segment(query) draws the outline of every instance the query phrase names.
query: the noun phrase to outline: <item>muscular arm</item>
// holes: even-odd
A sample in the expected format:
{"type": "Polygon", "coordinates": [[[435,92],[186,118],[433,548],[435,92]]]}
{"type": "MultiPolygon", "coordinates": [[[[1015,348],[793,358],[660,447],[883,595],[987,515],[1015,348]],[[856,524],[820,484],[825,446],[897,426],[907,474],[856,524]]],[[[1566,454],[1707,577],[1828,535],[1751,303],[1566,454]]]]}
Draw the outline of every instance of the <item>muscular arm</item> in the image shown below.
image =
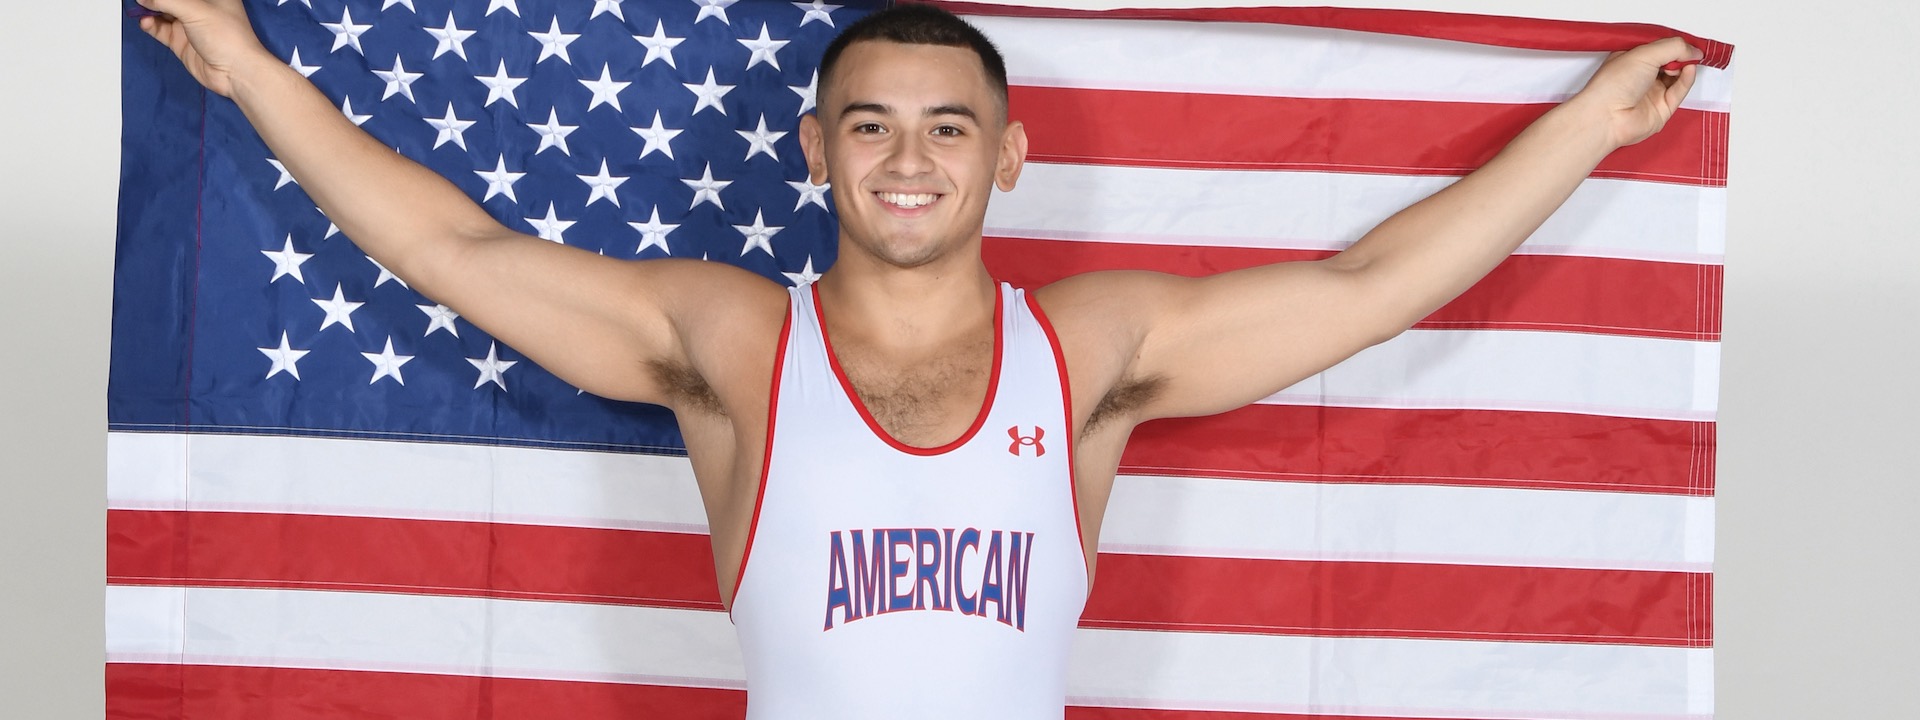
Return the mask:
{"type": "Polygon", "coordinates": [[[723,322],[728,306],[697,301],[704,296],[754,297],[778,290],[762,278],[722,265],[680,261],[624,262],[537,238],[504,227],[448,180],[393,151],[348,121],[316,87],[258,45],[239,0],[142,0],[172,18],[143,18],[140,27],[170,47],[203,86],[234,100],[274,154],[325,213],[358,247],[421,293],[445,305],[574,385],[609,398],[671,404],[674,389],[661,381],[660,368],[686,365],[688,353],[676,328],[723,322]]]}
{"type": "Polygon", "coordinates": [[[1322,261],[1280,263],[1194,279],[1147,273],[1111,273],[1074,277],[1048,289],[1048,301],[1079,306],[1083,317],[1119,318],[1118,329],[1095,337],[1128,360],[1114,371],[1114,387],[1146,387],[1129,414],[1134,420],[1212,414],[1254,402],[1403,331],[1476,283],[1536,230],[1610,151],[1652,135],[1670,117],[1690,87],[1696,69],[1688,67],[1662,81],[1661,65],[1698,54],[1675,37],[1611,57],[1580,94],[1538,119],[1484,166],[1436,194],[1392,216],[1340,254],[1322,261]]]}

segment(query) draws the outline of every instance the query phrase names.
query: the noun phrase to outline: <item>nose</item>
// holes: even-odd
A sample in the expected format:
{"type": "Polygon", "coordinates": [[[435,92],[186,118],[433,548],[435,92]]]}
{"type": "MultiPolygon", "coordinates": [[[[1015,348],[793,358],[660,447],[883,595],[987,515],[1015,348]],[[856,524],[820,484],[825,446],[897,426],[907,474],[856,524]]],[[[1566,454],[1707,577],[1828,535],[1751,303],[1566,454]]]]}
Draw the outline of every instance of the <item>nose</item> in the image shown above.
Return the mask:
{"type": "Polygon", "coordinates": [[[925,143],[925,139],[910,133],[895,134],[890,152],[883,165],[884,169],[892,174],[904,176],[915,176],[928,172],[933,165],[925,143]]]}

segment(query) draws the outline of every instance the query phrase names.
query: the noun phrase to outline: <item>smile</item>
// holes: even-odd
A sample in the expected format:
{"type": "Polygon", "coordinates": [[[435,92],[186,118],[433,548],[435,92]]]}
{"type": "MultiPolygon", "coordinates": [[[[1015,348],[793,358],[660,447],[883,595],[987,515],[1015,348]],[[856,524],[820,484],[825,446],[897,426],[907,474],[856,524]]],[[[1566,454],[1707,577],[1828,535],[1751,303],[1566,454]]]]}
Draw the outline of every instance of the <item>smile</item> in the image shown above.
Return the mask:
{"type": "Polygon", "coordinates": [[[876,196],[886,203],[903,208],[916,208],[931,204],[938,199],[941,195],[925,193],[914,194],[883,192],[877,192],[876,196]]]}

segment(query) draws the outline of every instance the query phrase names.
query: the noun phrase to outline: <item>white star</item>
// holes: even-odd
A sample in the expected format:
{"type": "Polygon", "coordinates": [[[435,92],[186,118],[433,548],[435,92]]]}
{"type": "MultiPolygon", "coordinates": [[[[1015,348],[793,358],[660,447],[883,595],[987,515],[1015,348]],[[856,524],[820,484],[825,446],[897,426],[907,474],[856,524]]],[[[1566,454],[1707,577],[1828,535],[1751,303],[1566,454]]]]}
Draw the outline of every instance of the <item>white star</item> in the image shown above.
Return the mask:
{"type": "Polygon", "coordinates": [[[371,118],[371,115],[357,115],[352,111],[350,97],[343,97],[342,113],[355,125],[358,126],[362,125],[371,118]]]}
{"type": "Polygon", "coordinates": [[[609,104],[617,111],[624,112],[619,103],[618,94],[633,83],[613,81],[610,77],[610,63],[603,66],[602,74],[598,80],[589,80],[583,79],[579,81],[593,93],[587,109],[590,111],[601,104],[609,104]]]}
{"type": "MultiPolygon", "coordinates": [[[[338,226],[329,219],[328,228],[323,237],[324,240],[330,238],[339,233],[338,226]]],[[[324,218],[328,217],[323,209],[320,209],[316,204],[315,208],[324,218]]]]}
{"type": "Polygon", "coordinates": [[[737,225],[732,226],[737,230],[742,233],[746,240],[741,255],[744,256],[753,249],[758,248],[763,250],[770,256],[775,255],[770,245],[770,239],[784,228],[780,226],[766,226],[763,221],[763,215],[762,211],[756,211],[755,223],[749,226],[737,225]]]}
{"type": "Polygon", "coordinates": [[[760,116],[756,130],[751,131],[737,130],[738,134],[749,142],[750,146],[745,159],[750,160],[756,153],[764,153],[777,161],[778,157],[774,150],[773,143],[785,136],[787,132],[772,132],[767,129],[764,113],[760,116]]]}
{"type": "Polygon", "coordinates": [[[504,60],[500,60],[495,76],[476,76],[476,79],[486,85],[489,89],[488,97],[483,106],[490,106],[498,100],[504,99],[517,109],[517,100],[512,92],[521,84],[526,82],[527,78],[515,78],[508,75],[504,65],[504,60]]]}
{"type": "Polygon", "coordinates": [[[739,0],[693,0],[701,6],[695,19],[695,23],[708,17],[717,17],[725,24],[731,24],[725,10],[739,0]]]}
{"type": "Polygon", "coordinates": [[[290,67],[294,69],[304,77],[310,77],[322,67],[315,65],[302,65],[299,55],[299,50],[296,46],[291,53],[291,58],[288,63],[290,67]]]}
{"type": "Polygon", "coordinates": [[[296,381],[300,379],[297,368],[297,362],[311,351],[305,350],[297,350],[290,348],[287,333],[283,331],[278,347],[256,348],[272,361],[271,369],[265,377],[270,379],[278,373],[285,372],[293,377],[296,381]]]}
{"type": "Polygon", "coordinates": [[[403,5],[409,9],[417,13],[417,9],[413,5],[413,0],[383,0],[382,11],[395,5],[403,5]]]}
{"type": "Polygon", "coordinates": [[[579,178],[590,186],[590,195],[585,205],[590,207],[592,203],[604,197],[618,208],[619,204],[615,191],[622,183],[627,181],[628,177],[620,177],[610,176],[607,162],[604,158],[598,175],[578,175],[579,178]]]}
{"type": "Polygon", "coordinates": [[[415,306],[429,317],[430,324],[424,335],[429,336],[436,330],[444,329],[453,336],[458,337],[457,328],[453,321],[460,316],[445,305],[416,305],[415,306]]]}
{"type": "Polygon", "coordinates": [[[812,21],[818,20],[832,27],[834,23],[831,17],[831,12],[841,8],[841,6],[827,4],[819,0],[808,3],[791,3],[795,6],[806,11],[798,26],[803,26],[812,21]]]}
{"type": "Polygon", "coordinates": [[[630,128],[646,142],[638,158],[644,159],[649,153],[659,152],[671,160],[673,157],[671,141],[684,130],[667,129],[662,125],[661,114],[657,111],[650,127],[642,128],[630,128]]]}
{"type": "Polygon", "coordinates": [[[558,57],[567,64],[572,64],[567,51],[567,46],[579,38],[580,34],[568,34],[561,32],[556,15],[551,21],[550,28],[546,33],[534,32],[529,33],[533,38],[542,44],[541,52],[535,63],[542,61],[550,57],[558,57]]]}
{"type": "Polygon", "coordinates": [[[622,0],[595,0],[595,5],[590,15],[589,20],[604,13],[610,13],[624,22],[624,17],[620,3],[622,0]]]}
{"type": "Polygon", "coordinates": [[[393,350],[391,337],[387,337],[382,353],[361,353],[367,360],[373,363],[375,369],[372,377],[369,382],[370,385],[384,377],[391,377],[398,383],[404,386],[404,380],[401,374],[400,368],[415,357],[408,355],[396,355],[393,350]]]}
{"type": "MultiPolygon", "coordinates": [[[[311,9],[312,6],[310,0],[297,0],[311,9]]],[[[277,5],[282,5],[286,4],[290,0],[278,0],[277,5]]]]}
{"type": "Polygon", "coordinates": [[[487,10],[483,15],[483,17],[491,14],[495,11],[502,8],[506,9],[516,16],[520,16],[520,12],[517,6],[516,0],[490,0],[487,10]]]}
{"type": "Polygon", "coordinates": [[[384,70],[372,69],[372,73],[384,80],[387,84],[381,99],[385,100],[397,93],[403,95],[410,101],[416,101],[411,91],[411,83],[418,80],[424,74],[408,72],[403,66],[401,57],[396,54],[393,70],[384,70]]]}
{"type": "Polygon", "coordinates": [[[798,114],[803,115],[808,111],[814,109],[816,105],[816,99],[818,79],[818,69],[813,72],[812,78],[807,86],[787,86],[802,99],[798,114]]]}
{"type": "Polygon", "coordinates": [[[423,25],[424,30],[437,39],[437,45],[431,58],[436,59],[447,52],[451,51],[463,60],[467,59],[464,49],[464,41],[476,34],[475,30],[465,30],[458,28],[453,19],[453,15],[450,10],[444,25],[438,28],[423,25]]]}
{"type": "Polygon", "coordinates": [[[787,184],[800,194],[794,209],[796,213],[802,207],[808,204],[816,204],[824,210],[828,207],[825,200],[826,193],[830,190],[830,183],[824,183],[817,185],[812,184],[810,178],[805,178],[799,181],[787,181],[787,184]]]}
{"type": "Polygon", "coordinates": [[[459,119],[454,113],[453,104],[449,102],[446,116],[442,118],[422,117],[426,122],[437,130],[438,134],[432,148],[436,149],[450,140],[463,150],[467,149],[464,140],[464,131],[476,123],[476,121],[459,119]]]}
{"type": "Polygon", "coordinates": [[[488,182],[488,187],[482,202],[489,200],[496,195],[503,194],[511,200],[517,203],[517,198],[514,193],[513,184],[527,173],[508,172],[504,164],[504,154],[498,159],[495,170],[477,170],[477,174],[488,182]]]}
{"type": "Polygon", "coordinates": [[[655,32],[650,36],[633,35],[634,39],[642,44],[648,49],[642,64],[643,68],[647,65],[657,60],[663,60],[671,67],[676,67],[672,50],[686,39],[676,38],[666,35],[663,28],[663,22],[657,20],[655,32]]]}
{"type": "Polygon", "coordinates": [[[710,163],[703,169],[703,177],[697,180],[683,179],[683,183],[695,191],[695,196],[690,206],[690,210],[703,202],[710,202],[724,211],[724,206],[718,193],[733,181],[724,181],[714,180],[711,174],[710,163]]]}
{"type": "Polygon", "coordinates": [[[335,36],[334,42],[329,52],[336,51],[344,47],[350,47],[355,51],[364,54],[359,41],[361,35],[371,28],[370,24],[355,25],[352,21],[349,8],[343,8],[343,19],[337,23],[320,23],[327,29],[333,32],[335,36]]]}
{"type": "Polygon", "coordinates": [[[506,390],[503,375],[504,371],[515,365],[518,361],[504,361],[497,358],[497,343],[490,343],[489,353],[484,360],[467,358],[468,362],[474,365],[479,371],[479,376],[473,388],[477,389],[487,382],[492,382],[499,386],[502,391],[506,390]]]}
{"type": "Polygon", "coordinates": [[[642,234],[643,238],[636,251],[636,255],[642,254],[649,247],[657,247],[667,254],[672,254],[666,242],[667,235],[680,226],[676,224],[661,224],[656,205],[652,210],[648,223],[628,222],[631,227],[642,234]]]}
{"type": "Polygon", "coordinates": [[[713,71],[711,67],[706,76],[705,82],[699,85],[682,83],[686,88],[698,97],[691,114],[696,114],[704,108],[712,107],[718,110],[723,115],[727,114],[725,109],[721,102],[722,98],[736,86],[715,84],[713,71]]]}
{"type": "Polygon", "coordinates": [[[526,218],[527,222],[534,227],[539,237],[557,243],[564,244],[563,233],[576,222],[557,219],[553,203],[549,203],[549,208],[545,218],[526,218]]]}
{"type": "Polygon", "coordinates": [[[378,275],[375,282],[376,288],[381,286],[388,281],[393,281],[399,284],[403,287],[411,288],[405,281],[394,274],[377,261],[369,256],[367,258],[378,270],[378,275]]]}
{"type": "Polygon", "coordinates": [[[344,299],[341,286],[337,282],[335,292],[330,300],[314,299],[312,301],[326,313],[319,330],[324,330],[333,324],[341,324],[351,332],[355,331],[351,318],[351,313],[363,305],[363,302],[349,302],[344,299]]]}
{"type": "Polygon", "coordinates": [[[812,267],[811,257],[809,256],[802,271],[795,273],[781,272],[790,280],[794,286],[799,286],[808,284],[818,280],[822,276],[816,273],[812,267]]]}
{"type": "Polygon", "coordinates": [[[304,279],[300,270],[300,265],[312,257],[311,253],[300,253],[295,250],[289,233],[282,249],[278,251],[260,251],[275,262],[275,271],[268,283],[273,282],[284,276],[290,276],[304,285],[304,279]]]}
{"type": "Polygon", "coordinates": [[[297,184],[291,175],[285,168],[283,163],[273,158],[265,159],[278,171],[279,175],[274,188],[276,190],[290,183],[297,184]]]}
{"type": "Polygon", "coordinates": [[[557,119],[557,109],[550,109],[549,119],[544,125],[536,124],[527,125],[541,135],[541,141],[535,153],[541,152],[550,147],[558,147],[563,154],[571,155],[565,138],[579,127],[561,125],[557,119]]]}
{"type": "Polygon", "coordinates": [[[777,59],[776,52],[790,42],[785,40],[772,40],[769,36],[767,25],[763,23],[758,39],[738,39],[740,43],[752,52],[747,66],[749,70],[759,63],[764,62],[770,65],[776,70],[780,69],[777,59]]]}

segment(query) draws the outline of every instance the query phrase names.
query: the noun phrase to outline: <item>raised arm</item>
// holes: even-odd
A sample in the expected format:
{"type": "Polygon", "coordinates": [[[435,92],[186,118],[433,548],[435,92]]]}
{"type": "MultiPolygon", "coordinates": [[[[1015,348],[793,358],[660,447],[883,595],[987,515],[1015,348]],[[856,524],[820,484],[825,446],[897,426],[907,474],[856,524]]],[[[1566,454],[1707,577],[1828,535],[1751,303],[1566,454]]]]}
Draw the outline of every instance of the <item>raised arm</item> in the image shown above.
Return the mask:
{"type": "Polygon", "coordinates": [[[1697,69],[1662,70],[1670,61],[1700,58],[1700,53],[1676,37],[1612,55],[1577,95],[1539,118],[1483,167],[1432,196],[1390,217],[1340,254],[1321,261],[1280,263],[1194,279],[1149,273],[1102,273],[1067,279],[1043,291],[1042,300],[1066,308],[1073,317],[1104,319],[1107,330],[1086,332],[1096,351],[1129,359],[1101,373],[1136,399],[1125,408],[1133,420],[1213,414],[1254,402],[1402,332],[1470,287],[1510,254],[1554,212],[1607,154],[1654,134],[1670,118],[1692,85],[1697,69]]]}
{"type": "Polygon", "coordinates": [[[677,327],[737,325],[736,318],[718,317],[737,306],[692,301],[702,297],[752,298],[779,291],[764,279],[724,265],[684,261],[621,261],[533,237],[502,226],[447,179],[393,151],[348,121],[315,86],[263,48],[249,25],[241,0],[140,0],[141,4],[166,16],[141,18],[140,28],[167,46],[205,88],[234,100],[279,160],[333,222],[367,254],[423,294],[447,306],[565,380],[603,397],[668,404],[674,399],[657,368],[686,366],[688,351],[677,327]]]}

